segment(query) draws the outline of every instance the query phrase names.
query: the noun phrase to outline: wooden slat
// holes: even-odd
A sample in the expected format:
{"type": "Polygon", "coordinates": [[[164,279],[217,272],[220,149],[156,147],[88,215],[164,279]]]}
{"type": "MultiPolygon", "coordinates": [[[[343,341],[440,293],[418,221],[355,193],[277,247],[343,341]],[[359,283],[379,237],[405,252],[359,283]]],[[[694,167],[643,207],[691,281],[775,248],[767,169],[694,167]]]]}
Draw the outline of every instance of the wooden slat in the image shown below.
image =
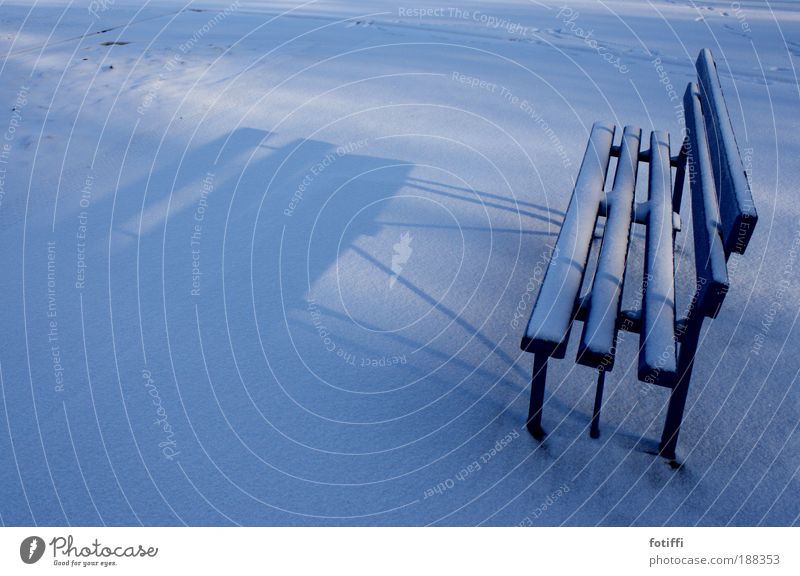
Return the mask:
{"type": "Polygon", "coordinates": [[[646,382],[672,387],[677,369],[675,333],[676,317],[675,311],[674,248],[674,239],[672,211],[672,176],[670,164],[670,141],[668,132],[659,131],[651,133],[650,148],[651,152],[649,171],[649,213],[646,233],[645,270],[643,281],[642,320],[638,373],[639,379],[646,382]]]}
{"type": "Polygon", "coordinates": [[[593,126],[587,147],[572,196],[555,246],[554,255],[547,270],[520,347],[526,351],[543,353],[558,358],[563,358],[589,253],[608,167],[615,129],[614,125],[597,121],[593,126]]]}
{"type": "Polygon", "coordinates": [[[619,158],[612,191],[607,200],[609,204],[600,254],[590,294],[589,310],[585,322],[576,360],[582,364],[609,370],[613,368],[625,270],[630,238],[641,137],[641,129],[628,126],[624,130],[619,158]]]}
{"type": "Polygon", "coordinates": [[[743,254],[749,241],[757,221],[757,216],[748,179],[745,172],[730,120],[714,60],[710,50],[705,49],[700,52],[696,63],[702,106],[720,211],[723,241],[726,256],[733,252],[743,254]]]}
{"type": "Polygon", "coordinates": [[[687,88],[684,98],[689,146],[687,157],[687,165],[691,189],[696,277],[699,279],[694,304],[704,316],[715,317],[728,289],[728,278],[722,232],[722,227],[709,145],[698,86],[692,82],[687,88]]]}

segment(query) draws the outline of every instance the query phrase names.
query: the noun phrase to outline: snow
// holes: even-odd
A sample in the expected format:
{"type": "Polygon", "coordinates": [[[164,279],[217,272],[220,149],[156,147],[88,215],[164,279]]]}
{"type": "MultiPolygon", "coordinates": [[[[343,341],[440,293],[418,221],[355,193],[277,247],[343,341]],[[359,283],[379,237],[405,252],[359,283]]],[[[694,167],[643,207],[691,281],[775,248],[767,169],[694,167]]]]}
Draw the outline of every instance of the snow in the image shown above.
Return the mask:
{"type": "MultiPolygon", "coordinates": [[[[97,0],[91,3],[4,3],[0,17],[0,236],[0,324],[5,332],[0,347],[0,520],[6,525],[428,525],[792,525],[800,517],[798,343],[800,215],[794,196],[800,173],[797,106],[800,15],[794,3],[658,1],[458,3],[458,8],[412,0],[405,2],[136,3],[97,0]],[[671,132],[674,148],[680,135],[680,99],[701,47],[713,50],[760,219],[746,254],[729,261],[731,288],[717,320],[705,324],[679,445],[680,470],[653,454],[666,409],[667,390],[636,381],[637,338],[620,338],[614,370],[607,375],[599,441],[588,437],[596,371],[573,363],[580,330],[574,330],[566,359],[550,362],[543,424],[549,437],[540,445],[524,431],[532,358],[518,347],[595,120],[671,132]]],[[[692,278],[691,226],[686,224],[676,256],[679,312],[687,306],[692,278]]],[[[641,275],[644,236],[637,226],[631,264],[641,275]]]]}

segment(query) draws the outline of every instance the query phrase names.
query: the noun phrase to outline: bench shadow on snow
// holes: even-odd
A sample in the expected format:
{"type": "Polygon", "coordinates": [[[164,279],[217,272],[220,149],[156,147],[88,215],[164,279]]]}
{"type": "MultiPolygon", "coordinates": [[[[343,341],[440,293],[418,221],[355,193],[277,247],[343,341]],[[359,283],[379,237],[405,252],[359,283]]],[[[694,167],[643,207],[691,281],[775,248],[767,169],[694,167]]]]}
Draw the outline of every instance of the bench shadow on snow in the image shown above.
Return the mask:
{"type": "MultiPolygon", "coordinates": [[[[416,338],[399,329],[398,315],[408,312],[409,301],[414,301],[440,315],[489,348],[497,345],[458,311],[456,301],[447,297],[446,291],[427,286],[426,280],[404,272],[394,259],[402,249],[402,234],[410,235],[413,249],[428,241],[423,235],[432,232],[431,244],[439,240],[438,233],[468,230],[468,226],[443,220],[446,216],[436,211],[435,203],[424,199],[440,197],[443,202],[494,203],[495,207],[510,210],[524,210],[501,204],[502,197],[412,177],[413,165],[389,158],[374,157],[356,152],[341,154],[342,148],[330,143],[307,139],[284,146],[251,171],[275,178],[266,191],[253,242],[259,252],[253,263],[254,279],[259,286],[267,286],[260,299],[273,308],[265,317],[277,320],[274,308],[278,298],[285,318],[306,316],[305,330],[318,331],[307,318],[310,307],[344,330],[338,337],[361,342],[364,354],[386,353],[369,345],[362,331],[374,331],[378,341],[388,337],[389,348],[416,349],[425,344],[424,335],[416,338]],[[369,304],[353,312],[342,304],[348,297],[347,290],[364,290],[350,295],[369,304]],[[275,278],[274,267],[279,261],[280,275],[275,278]],[[303,191],[297,192],[304,181],[310,181],[303,191]]],[[[424,350],[446,361],[449,354],[427,346],[424,350]]],[[[428,261],[425,274],[435,274],[435,262],[428,261]]],[[[476,368],[458,357],[451,359],[470,369],[476,368]]],[[[471,227],[475,234],[485,233],[489,228],[471,227]]],[[[498,353],[511,365],[513,360],[498,349],[498,353]]],[[[529,210],[528,215],[545,218],[529,210]]],[[[462,273],[455,281],[466,281],[462,273]]]]}
{"type": "MultiPolygon", "coordinates": [[[[413,164],[370,154],[370,147],[340,145],[318,140],[297,140],[275,145],[275,135],[258,129],[240,128],[200,146],[190,148],[184,159],[165,158],[151,176],[145,175],[129,189],[138,191],[149,177],[148,201],[144,209],[140,261],[164,259],[166,284],[177,288],[162,295],[159,281],[140,287],[144,316],[162,317],[161,299],[166,296],[172,356],[198,355],[194,307],[197,302],[206,350],[214,349],[216,358],[233,354],[237,371],[225,371],[224,378],[243,383],[259,406],[275,398],[270,375],[303,382],[306,387],[292,398],[315,412],[330,415],[333,396],[349,390],[369,394],[401,389],[399,400],[388,393],[372,413],[355,400],[338,409],[378,420],[406,412],[456,389],[469,378],[475,384],[448,396],[454,412],[466,403],[487,402],[501,410],[528,376],[526,367],[515,366],[516,359],[497,346],[495,334],[461,312],[465,299],[448,293],[442,282],[428,284],[428,275],[436,275],[436,251],[451,244],[446,234],[465,234],[465,258],[470,257],[471,244],[482,243],[490,228],[450,221],[431,198],[454,209],[476,203],[549,222],[539,206],[433,179],[410,177],[413,164]],[[208,171],[214,174],[202,233],[202,299],[187,298],[190,277],[188,236],[192,228],[203,177],[208,171]],[[347,355],[371,359],[406,357],[400,371],[387,380],[374,371],[353,372],[347,365],[347,355]],[[405,232],[411,233],[414,252],[406,270],[395,270],[397,246],[405,232]],[[461,350],[466,341],[484,350],[492,350],[498,365],[482,365],[481,358],[461,350]],[[424,311],[418,328],[402,329],[400,319],[424,311]],[[328,351],[320,326],[336,339],[337,351],[328,351]],[[483,397],[478,381],[506,390],[483,397]],[[161,224],[167,216],[166,251],[161,252],[161,224]],[[430,329],[445,336],[428,342],[430,329]],[[431,366],[445,366],[431,374],[431,366]]],[[[116,213],[125,214],[121,233],[133,238],[141,211],[141,195],[119,193],[116,213]]],[[[475,286],[476,278],[453,265],[454,282],[475,286]]],[[[147,334],[148,348],[160,348],[158,330],[147,334]]],[[[517,242],[516,230],[493,228],[496,233],[517,242]]],[[[500,267],[492,256],[485,281],[489,282],[500,267]]],[[[521,236],[538,238],[553,233],[527,229],[521,236]]],[[[132,282],[118,288],[136,298],[132,282]]],[[[122,259],[134,258],[131,250],[123,250],[122,259]]]]}
{"type": "MultiPolygon", "coordinates": [[[[315,454],[298,457],[297,447],[281,447],[273,428],[322,449],[366,452],[409,443],[411,447],[381,456],[381,474],[404,473],[433,454],[455,448],[481,432],[492,440],[523,424],[527,397],[524,393],[509,407],[528,379],[527,359],[516,353],[516,341],[499,347],[496,328],[481,324],[486,316],[462,313],[465,298],[429,276],[451,268],[440,248],[453,245],[447,234],[464,230],[464,258],[471,258],[489,228],[450,222],[429,198],[445,203],[453,210],[480,202],[495,210],[520,211],[530,229],[530,219],[541,223],[526,234],[504,236],[504,242],[533,237],[535,254],[545,247],[541,222],[553,223],[537,205],[463,187],[436,178],[411,176],[413,165],[356,149],[340,155],[336,144],[316,140],[298,140],[274,146],[274,136],[261,130],[242,128],[189,150],[184,158],[159,158],[152,175],[144,174],[117,192],[114,247],[114,308],[131,308],[140,297],[149,369],[166,379],[171,371],[164,338],[169,340],[175,376],[185,395],[179,400],[166,385],[163,400],[174,407],[184,403],[192,421],[199,438],[228,436],[216,411],[225,410],[236,429],[238,439],[255,452],[289,465],[329,470],[332,478],[348,481],[374,481],[378,468],[352,468],[346,458],[315,454]],[[189,235],[194,224],[202,180],[209,173],[214,175],[202,229],[202,292],[199,298],[188,297],[191,284],[189,235]],[[406,354],[407,362],[391,373],[356,369],[326,347],[318,327],[322,323],[339,348],[362,359],[406,354]],[[400,273],[392,260],[403,233],[409,232],[421,274],[412,258],[400,273]],[[155,277],[137,287],[133,277],[137,260],[156,264],[155,277]],[[209,397],[199,352],[199,326],[217,399],[209,397]],[[421,310],[431,312],[414,327],[405,330],[396,321],[421,310]],[[138,255],[134,247],[139,217],[143,222],[138,255]],[[369,422],[371,432],[346,422],[369,422]],[[149,193],[143,212],[141,205],[145,182],[149,193]],[[161,320],[166,310],[169,325],[166,335],[161,320]],[[165,291],[158,276],[162,259],[165,291]],[[431,328],[441,337],[428,343],[431,328]]],[[[119,354],[138,356],[137,326],[116,327],[119,354]]],[[[511,269],[501,256],[492,255],[483,290],[511,269]]],[[[471,286],[480,285],[474,273],[452,267],[454,282],[471,286]]],[[[241,471],[255,479],[262,466],[251,460],[241,471]]],[[[218,443],[234,455],[239,449],[234,438],[218,443]]],[[[544,445],[530,464],[551,459],[544,445]]],[[[526,442],[519,449],[529,452],[533,442],[526,442]]],[[[208,445],[212,457],[225,458],[208,445]]],[[[202,465],[189,473],[202,473],[202,465]]]]}

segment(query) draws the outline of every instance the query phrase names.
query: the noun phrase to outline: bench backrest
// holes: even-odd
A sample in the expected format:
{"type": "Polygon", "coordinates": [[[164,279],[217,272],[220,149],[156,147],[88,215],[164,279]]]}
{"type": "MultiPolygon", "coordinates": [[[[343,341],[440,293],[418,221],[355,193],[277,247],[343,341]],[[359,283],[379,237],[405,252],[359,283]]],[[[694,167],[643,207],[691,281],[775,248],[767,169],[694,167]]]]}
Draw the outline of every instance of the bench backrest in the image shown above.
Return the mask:
{"type": "Polygon", "coordinates": [[[690,183],[697,279],[692,311],[715,317],[728,289],[727,259],[732,252],[743,253],[751,237],[757,216],[711,52],[703,49],[697,60],[698,83],[690,83],[684,96],[686,135],[677,158],[671,155],[669,133],[656,131],[650,134],[649,150],[641,151],[641,129],[626,126],[620,146],[613,146],[616,127],[599,121],[593,127],[572,196],[554,250],[521,344],[521,349],[563,359],[574,319],[585,322],[577,357],[579,363],[606,370],[613,367],[619,328],[640,333],[639,380],[672,387],[677,369],[676,341],[679,322],[675,310],[674,242],[685,172],[690,183]],[[645,267],[640,311],[622,311],[621,301],[632,222],[646,225],[645,267]],[[598,216],[606,217],[602,244],[590,292],[585,297],[580,294],[598,216]],[[634,198],[639,161],[649,161],[648,202],[636,204],[634,198]],[[607,194],[604,188],[611,156],[619,157],[612,190],[607,194]],[[677,169],[673,189],[673,167],[677,169]]]}
{"type": "Polygon", "coordinates": [[[715,317],[728,288],[727,260],[732,252],[744,254],[757,220],[757,216],[748,180],[734,135],[716,67],[710,50],[704,48],[697,59],[698,84],[689,84],[684,97],[688,142],[687,154],[689,179],[691,187],[697,277],[704,286],[697,299],[704,315],[715,317]]]}

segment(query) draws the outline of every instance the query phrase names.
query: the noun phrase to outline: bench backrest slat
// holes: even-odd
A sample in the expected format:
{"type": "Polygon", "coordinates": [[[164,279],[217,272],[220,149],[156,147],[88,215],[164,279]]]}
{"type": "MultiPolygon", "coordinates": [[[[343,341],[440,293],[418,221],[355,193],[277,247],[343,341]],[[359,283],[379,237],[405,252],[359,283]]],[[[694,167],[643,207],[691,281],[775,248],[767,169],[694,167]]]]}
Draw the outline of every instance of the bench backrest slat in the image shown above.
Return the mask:
{"type": "Polygon", "coordinates": [[[612,189],[607,199],[608,208],[601,248],[591,290],[591,303],[584,325],[577,357],[579,363],[608,370],[613,368],[624,278],[629,245],[641,142],[641,131],[638,127],[626,126],[623,133],[618,164],[612,189]]]}
{"type": "Polygon", "coordinates": [[[728,278],[721,220],[713,165],[708,136],[705,127],[708,123],[704,118],[699,89],[696,84],[690,83],[684,97],[684,107],[686,112],[687,132],[689,140],[687,158],[691,195],[697,291],[694,304],[703,315],[710,317],[715,317],[728,289],[728,278]]]}
{"type": "Polygon", "coordinates": [[[539,351],[558,358],[563,358],[574,315],[575,304],[581,287],[601,201],[604,195],[604,186],[610,158],[615,129],[613,124],[598,122],[593,125],[590,137],[576,183],[556,244],[556,251],[549,265],[522,341],[522,348],[530,352],[539,351]]]}
{"type": "Polygon", "coordinates": [[[709,147],[721,218],[723,241],[726,257],[732,252],[743,254],[750,239],[757,220],[757,215],[753,201],[749,183],[745,172],[730,120],[715,64],[710,50],[705,49],[700,52],[696,64],[698,75],[699,91],[703,109],[709,147]]]}
{"type": "Polygon", "coordinates": [[[648,213],[646,229],[645,270],[643,281],[642,318],[638,375],[640,380],[670,386],[677,369],[675,333],[675,306],[674,235],[672,201],[672,174],[670,160],[670,138],[668,132],[654,130],[651,134],[650,151],[648,213]]]}

